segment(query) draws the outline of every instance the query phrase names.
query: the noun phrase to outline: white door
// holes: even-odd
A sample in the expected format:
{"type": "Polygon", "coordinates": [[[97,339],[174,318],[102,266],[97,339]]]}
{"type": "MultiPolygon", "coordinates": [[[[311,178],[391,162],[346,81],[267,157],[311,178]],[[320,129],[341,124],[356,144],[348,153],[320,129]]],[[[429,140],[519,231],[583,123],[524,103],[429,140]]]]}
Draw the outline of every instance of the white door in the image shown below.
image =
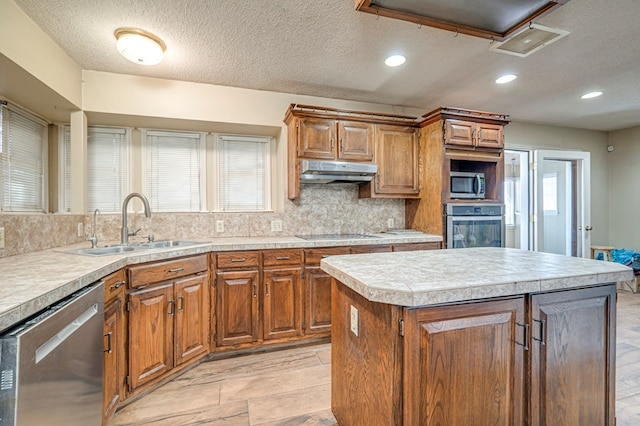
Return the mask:
{"type": "Polygon", "coordinates": [[[529,174],[530,152],[517,150],[504,150],[504,174],[505,178],[504,185],[505,219],[505,247],[512,248],[517,248],[526,250],[530,250],[530,230],[529,225],[530,221],[529,216],[530,211],[529,202],[530,183],[529,174]]]}
{"type": "Polygon", "coordinates": [[[589,152],[542,150],[536,150],[534,154],[533,172],[534,178],[534,211],[533,220],[534,230],[533,234],[534,250],[580,257],[590,257],[590,157],[589,152]]]}

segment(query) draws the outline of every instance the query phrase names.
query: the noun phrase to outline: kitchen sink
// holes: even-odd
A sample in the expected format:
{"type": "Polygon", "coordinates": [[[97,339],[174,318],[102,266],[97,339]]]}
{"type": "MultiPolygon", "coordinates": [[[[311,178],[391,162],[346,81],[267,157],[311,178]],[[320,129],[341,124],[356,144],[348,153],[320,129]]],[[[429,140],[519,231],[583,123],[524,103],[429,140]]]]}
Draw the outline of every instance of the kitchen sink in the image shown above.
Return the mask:
{"type": "Polygon", "coordinates": [[[160,240],[146,243],[142,243],[136,246],[136,247],[153,249],[157,248],[180,247],[184,247],[203,243],[199,242],[189,241],[177,240],[160,240]]]}
{"type": "Polygon", "coordinates": [[[88,248],[65,251],[75,254],[98,256],[119,254],[157,249],[176,247],[184,247],[205,243],[203,242],[199,242],[180,240],[160,240],[146,243],[135,243],[128,245],[118,245],[102,247],[88,248]]]}

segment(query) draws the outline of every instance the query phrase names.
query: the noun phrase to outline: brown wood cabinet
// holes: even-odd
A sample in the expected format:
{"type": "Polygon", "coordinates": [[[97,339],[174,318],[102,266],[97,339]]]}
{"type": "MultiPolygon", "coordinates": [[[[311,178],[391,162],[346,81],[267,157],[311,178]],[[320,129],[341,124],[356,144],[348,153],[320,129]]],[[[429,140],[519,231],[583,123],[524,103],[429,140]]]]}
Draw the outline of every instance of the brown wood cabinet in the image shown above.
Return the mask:
{"type": "Polygon", "coordinates": [[[207,255],[199,255],[190,257],[146,264],[132,267],[128,269],[129,283],[133,290],[128,294],[129,328],[129,389],[132,393],[142,386],[156,381],[174,369],[182,366],[207,354],[209,350],[209,280],[207,255]]]}
{"type": "Polygon", "coordinates": [[[302,335],[302,249],[284,249],[282,250],[271,250],[263,252],[263,339],[268,340],[288,338],[292,338],[302,335]]]}
{"type": "Polygon", "coordinates": [[[104,278],[105,297],[104,326],[105,346],[103,368],[103,424],[107,424],[121,401],[125,400],[126,356],[126,317],[124,309],[125,292],[126,284],[124,270],[120,270],[104,278]]]}
{"type": "Polygon", "coordinates": [[[419,130],[415,127],[408,126],[376,125],[375,139],[376,151],[375,161],[378,166],[378,172],[371,183],[360,184],[359,193],[360,198],[380,197],[391,198],[406,198],[417,197],[420,191],[419,172],[419,130]]]}
{"type": "Polygon", "coordinates": [[[408,308],[369,301],[336,281],[332,288],[333,305],[332,366],[332,410],[339,424],[362,424],[366,423],[407,425],[470,424],[534,425],[565,424],[615,425],[614,374],[615,346],[615,284],[428,307],[408,308]],[[359,336],[350,331],[351,306],[359,311],[359,336]]]}
{"type": "Polygon", "coordinates": [[[445,128],[444,143],[447,145],[457,145],[468,149],[477,148],[491,148],[502,149],[504,146],[503,129],[503,125],[484,123],[478,122],[447,119],[444,123],[445,128]]]}
{"type": "Polygon", "coordinates": [[[298,198],[300,189],[299,160],[304,159],[374,162],[378,164],[377,184],[360,196],[375,197],[402,198],[408,196],[417,196],[418,192],[417,168],[418,164],[417,124],[414,117],[397,115],[345,110],[293,104],[287,110],[284,120],[288,129],[288,199],[298,198]],[[394,167],[399,164],[403,164],[402,168],[394,167]]]}

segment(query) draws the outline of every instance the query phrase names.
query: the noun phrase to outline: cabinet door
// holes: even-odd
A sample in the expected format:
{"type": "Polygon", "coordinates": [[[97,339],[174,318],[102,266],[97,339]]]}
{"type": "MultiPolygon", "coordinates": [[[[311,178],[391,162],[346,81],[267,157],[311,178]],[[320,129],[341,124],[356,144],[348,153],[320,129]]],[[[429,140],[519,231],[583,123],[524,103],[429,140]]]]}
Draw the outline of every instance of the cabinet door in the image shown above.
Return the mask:
{"type": "Polygon", "coordinates": [[[471,147],[475,146],[474,139],[474,135],[475,123],[456,120],[445,120],[445,133],[444,140],[445,144],[457,145],[471,147]]]}
{"type": "Polygon", "coordinates": [[[615,381],[614,361],[615,357],[615,285],[550,293],[532,296],[531,399],[530,425],[579,425],[615,425],[615,401],[614,397],[615,381]]]}
{"type": "Polygon", "coordinates": [[[379,125],[376,129],[376,160],[378,167],[378,172],[375,178],[375,192],[379,194],[400,195],[419,195],[419,147],[416,129],[410,127],[379,125]]]}
{"type": "Polygon", "coordinates": [[[129,363],[130,391],[160,376],[173,368],[173,332],[174,316],[173,283],[168,283],[133,292],[129,296],[129,363]]]}
{"type": "Polygon", "coordinates": [[[258,338],[258,297],[259,273],[255,271],[238,271],[218,272],[216,279],[217,296],[216,327],[216,342],[218,346],[230,346],[238,344],[256,342],[258,338]]]}
{"type": "Polygon", "coordinates": [[[301,335],[302,321],[301,308],[302,304],[301,293],[301,268],[289,268],[291,269],[268,270],[264,271],[263,327],[264,325],[263,336],[264,340],[292,337],[301,335]]]}
{"type": "Polygon", "coordinates": [[[404,389],[403,400],[404,424],[429,426],[442,425],[524,425],[524,346],[526,336],[524,324],[525,316],[524,296],[508,299],[458,305],[405,310],[404,367],[404,389]]]}
{"type": "Polygon", "coordinates": [[[369,123],[350,121],[338,121],[338,159],[343,160],[370,162],[373,160],[374,148],[374,134],[373,125],[369,123]]]}
{"type": "Polygon", "coordinates": [[[175,282],[175,298],[176,302],[174,343],[175,365],[179,365],[186,361],[208,352],[209,314],[208,274],[202,274],[179,280],[175,282]]]}
{"type": "Polygon", "coordinates": [[[306,118],[299,121],[299,147],[299,157],[303,158],[326,159],[335,159],[336,124],[334,120],[315,118],[306,118]]]}
{"type": "Polygon", "coordinates": [[[478,147],[497,148],[503,148],[504,145],[503,140],[503,126],[497,125],[478,123],[477,125],[476,144],[478,147]]]}
{"type": "Polygon", "coordinates": [[[120,401],[124,400],[125,358],[125,340],[124,338],[125,330],[123,298],[116,298],[105,307],[104,316],[104,333],[106,340],[106,346],[104,354],[103,367],[103,423],[107,424],[109,420],[114,413],[120,401]]]}
{"type": "Polygon", "coordinates": [[[305,270],[305,334],[331,333],[331,276],[317,267],[307,267],[305,270]]]}

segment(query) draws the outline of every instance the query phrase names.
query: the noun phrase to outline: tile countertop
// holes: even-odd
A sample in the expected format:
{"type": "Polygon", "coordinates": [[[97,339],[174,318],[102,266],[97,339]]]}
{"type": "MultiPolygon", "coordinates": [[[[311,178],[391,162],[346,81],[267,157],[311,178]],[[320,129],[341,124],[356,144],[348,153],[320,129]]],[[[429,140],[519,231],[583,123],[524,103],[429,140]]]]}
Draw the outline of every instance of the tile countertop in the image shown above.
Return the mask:
{"type": "Polygon", "coordinates": [[[405,306],[419,306],[545,291],[632,280],[633,270],[621,264],[545,253],[503,248],[468,248],[425,251],[366,254],[345,256],[334,256],[321,260],[322,269],[370,301],[405,306]]]}
{"type": "Polygon", "coordinates": [[[80,248],[87,248],[89,243],[84,243],[26,254],[0,258],[0,332],[29,317],[61,299],[127,265],[208,252],[284,248],[306,248],[321,247],[412,243],[427,242],[442,242],[441,236],[413,232],[406,234],[373,234],[381,238],[309,241],[294,237],[253,237],[217,238],[197,245],[140,251],[124,254],[97,256],[92,256],[73,254],[64,251],[80,248]]]}

